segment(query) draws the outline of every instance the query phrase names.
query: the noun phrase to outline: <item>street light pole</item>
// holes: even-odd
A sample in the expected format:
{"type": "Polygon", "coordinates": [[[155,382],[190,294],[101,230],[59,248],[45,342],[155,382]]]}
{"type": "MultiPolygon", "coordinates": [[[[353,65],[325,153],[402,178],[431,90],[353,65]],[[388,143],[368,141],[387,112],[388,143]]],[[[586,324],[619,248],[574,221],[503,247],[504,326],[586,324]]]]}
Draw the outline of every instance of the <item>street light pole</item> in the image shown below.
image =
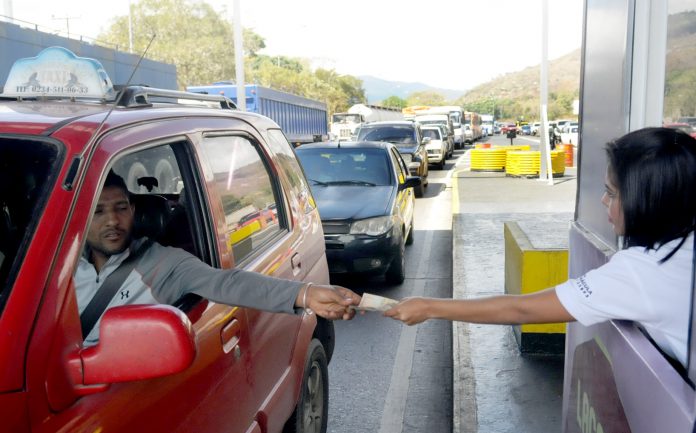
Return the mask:
{"type": "Polygon", "coordinates": [[[129,52],[133,54],[133,38],[132,17],[132,9],[131,0],[129,0],[128,5],[129,10],[128,19],[129,44],[129,52]]]}
{"type": "Polygon", "coordinates": [[[242,33],[240,0],[233,0],[233,13],[234,37],[235,59],[237,94],[237,106],[239,110],[246,111],[246,93],[245,89],[243,39],[242,33]]]}
{"type": "Polygon", "coordinates": [[[539,180],[543,180],[547,177],[549,185],[554,185],[551,157],[551,150],[549,140],[549,131],[547,107],[548,107],[548,0],[542,0],[542,41],[540,73],[540,101],[541,121],[540,130],[541,128],[540,154],[541,160],[539,176],[539,180]]]}

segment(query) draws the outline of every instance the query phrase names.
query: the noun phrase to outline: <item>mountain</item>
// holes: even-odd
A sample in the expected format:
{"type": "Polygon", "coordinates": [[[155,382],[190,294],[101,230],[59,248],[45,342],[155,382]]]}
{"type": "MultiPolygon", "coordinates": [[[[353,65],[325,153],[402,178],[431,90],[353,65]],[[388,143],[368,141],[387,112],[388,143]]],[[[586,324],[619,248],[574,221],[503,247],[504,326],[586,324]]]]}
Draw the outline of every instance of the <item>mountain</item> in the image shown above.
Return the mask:
{"type": "Polygon", "coordinates": [[[422,83],[408,82],[390,81],[371,76],[358,76],[363,82],[363,86],[368,102],[372,104],[377,103],[391,96],[397,96],[405,100],[411,94],[415,92],[428,91],[433,91],[442,94],[446,100],[454,100],[460,98],[466,91],[460,90],[436,88],[422,83]]]}

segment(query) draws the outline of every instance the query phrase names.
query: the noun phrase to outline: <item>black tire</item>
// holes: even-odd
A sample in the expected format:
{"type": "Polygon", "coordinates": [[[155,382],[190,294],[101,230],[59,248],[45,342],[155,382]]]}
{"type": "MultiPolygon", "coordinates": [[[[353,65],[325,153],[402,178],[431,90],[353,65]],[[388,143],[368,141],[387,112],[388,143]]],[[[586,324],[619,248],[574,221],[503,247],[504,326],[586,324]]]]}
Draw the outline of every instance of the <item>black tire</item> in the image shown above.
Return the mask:
{"type": "Polygon", "coordinates": [[[421,184],[415,187],[414,189],[415,197],[419,198],[424,196],[424,186],[422,182],[423,182],[423,178],[421,178],[421,184]]]}
{"type": "Polygon", "coordinates": [[[410,230],[405,242],[406,245],[412,245],[414,241],[414,232],[413,219],[412,219],[410,227],[410,230]]]}
{"type": "Polygon", "coordinates": [[[392,261],[390,266],[385,275],[385,279],[388,284],[396,285],[404,283],[405,277],[405,247],[404,242],[400,242],[399,250],[397,254],[392,261]]]}
{"type": "Polygon", "coordinates": [[[286,423],[283,430],[284,433],[325,433],[327,429],[329,384],[327,360],[324,349],[318,339],[314,338],[310,343],[302,381],[299,400],[293,413],[286,423]]]}
{"type": "Polygon", "coordinates": [[[314,333],[314,338],[318,338],[324,348],[328,365],[331,361],[335,345],[335,330],[333,321],[328,320],[317,316],[317,324],[314,333]]]}

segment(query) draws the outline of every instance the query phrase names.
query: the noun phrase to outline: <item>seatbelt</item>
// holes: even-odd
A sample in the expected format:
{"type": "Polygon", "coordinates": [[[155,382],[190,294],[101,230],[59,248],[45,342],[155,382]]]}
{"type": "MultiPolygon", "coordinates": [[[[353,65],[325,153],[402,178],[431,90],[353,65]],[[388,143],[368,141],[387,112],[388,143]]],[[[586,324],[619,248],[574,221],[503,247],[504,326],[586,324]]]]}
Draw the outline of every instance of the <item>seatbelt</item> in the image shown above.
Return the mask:
{"type": "Polygon", "coordinates": [[[90,302],[80,316],[83,339],[87,337],[113,297],[122,285],[125,280],[134,268],[142,254],[152,245],[154,241],[148,238],[132,253],[119,265],[117,269],[110,274],[99,288],[90,302]]]}

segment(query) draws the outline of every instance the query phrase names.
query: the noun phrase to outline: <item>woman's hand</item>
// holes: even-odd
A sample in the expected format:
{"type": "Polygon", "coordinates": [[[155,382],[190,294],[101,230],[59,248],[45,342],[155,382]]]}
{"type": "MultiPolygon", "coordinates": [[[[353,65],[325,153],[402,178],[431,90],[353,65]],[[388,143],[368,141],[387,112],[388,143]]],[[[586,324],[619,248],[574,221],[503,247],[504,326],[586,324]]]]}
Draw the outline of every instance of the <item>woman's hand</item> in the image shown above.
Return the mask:
{"type": "Polygon", "coordinates": [[[334,320],[338,319],[349,320],[353,318],[356,311],[349,306],[356,306],[360,303],[361,297],[352,291],[342,286],[322,285],[307,284],[299,292],[296,304],[301,307],[309,308],[319,316],[330,320],[334,320]]]}
{"type": "Polygon", "coordinates": [[[417,297],[403,298],[399,303],[395,305],[390,309],[384,312],[384,315],[403,322],[409,325],[417,324],[431,318],[428,314],[429,301],[427,298],[417,297]]]}

